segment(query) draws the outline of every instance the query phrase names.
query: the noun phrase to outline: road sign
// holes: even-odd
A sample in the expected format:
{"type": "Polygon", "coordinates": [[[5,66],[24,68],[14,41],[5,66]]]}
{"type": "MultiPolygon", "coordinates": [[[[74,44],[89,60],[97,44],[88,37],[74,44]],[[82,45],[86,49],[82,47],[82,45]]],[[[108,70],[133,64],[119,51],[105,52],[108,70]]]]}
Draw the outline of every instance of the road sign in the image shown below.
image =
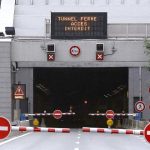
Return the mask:
{"type": "Polygon", "coordinates": [[[33,121],[33,125],[36,127],[40,126],[39,125],[39,122],[37,118],[36,117],[33,121]]]}
{"type": "Polygon", "coordinates": [[[150,144],[150,123],[147,125],[146,126],[144,129],[144,136],[148,143],[149,142],[150,144]]]}
{"type": "Polygon", "coordinates": [[[55,53],[52,53],[48,52],[47,55],[47,61],[54,61],[55,59],[55,53]]]}
{"type": "Polygon", "coordinates": [[[62,117],[62,113],[61,110],[55,110],[53,113],[53,117],[56,119],[60,119],[62,117]]]}
{"type": "Polygon", "coordinates": [[[104,53],[102,52],[96,52],[96,60],[103,60],[104,58],[104,53]]]}
{"type": "Polygon", "coordinates": [[[107,124],[110,128],[113,124],[113,120],[112,119],[108,119],[107,122],[107,124]]]}
{"type": "Polygon", "coordinates": [[[5,118],[4,117],[0,117],[0,139],[4,139],[4,138],[8,137],[11,131],[11,125],[9,121],[5,118]]]}
{"type": "Polygon", "coordinates": [[[80,53],[80,48],[77,46],[72,46],[70,49],[70,54],[73,56],[78,56],[80,53]]]}
{"type": "Polygon", "coordinates": [[[27,85],[23,84],[15,84],[14,87],[14,99],[19,100],[21,100],[25,99],[26,96],[24,95],[26,95],[25,92],[26,87],[25,86],[27,85]]]}
{"type": "Polygon", "coordinates": [[[138,112],[143,112],[145,108],[145,106],[144,102],[140,101],[137,101],[135,104],[135,110],[138,112]]]}
{"type": "Polygon", "coordinates": [[[106,113],[106,117],[109,119],[113,119],[115,115],[114,111],[112,110],[107,110],[106,113]]]}

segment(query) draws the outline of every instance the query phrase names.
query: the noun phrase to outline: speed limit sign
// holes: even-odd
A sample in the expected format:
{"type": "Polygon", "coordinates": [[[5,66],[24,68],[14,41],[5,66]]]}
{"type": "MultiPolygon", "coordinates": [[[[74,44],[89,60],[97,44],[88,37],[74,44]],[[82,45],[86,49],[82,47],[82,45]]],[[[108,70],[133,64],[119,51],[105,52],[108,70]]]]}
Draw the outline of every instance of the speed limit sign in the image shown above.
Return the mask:
{"type": "Polygon", "coordinates": [[[76,56],[80,54],[80,48],[77,46],[72,46],[70,49],[70,53],[72,56],[76,56]]]}
{"type": "Polygon", "coordinates": [[[143,101],[137,101],[135,104],[135,110],[138,112],[143,112],[145,108],[145,105],[143,101]]]}

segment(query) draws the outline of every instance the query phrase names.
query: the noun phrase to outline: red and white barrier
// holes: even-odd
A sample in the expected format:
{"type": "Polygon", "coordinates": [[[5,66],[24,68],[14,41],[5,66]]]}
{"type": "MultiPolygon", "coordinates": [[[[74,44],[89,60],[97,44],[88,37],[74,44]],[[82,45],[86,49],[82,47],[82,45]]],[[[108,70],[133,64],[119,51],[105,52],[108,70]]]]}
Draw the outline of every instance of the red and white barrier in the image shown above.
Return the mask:
{"type": "MultiPolygon", "coordinates": [[[[135,113],[115,113],[115,116],[133,116],[134,117],[138,115],[135,113]]],[[[90,116],[106,116],[106,113],[89,113],[90,116]]]]}
{"type": "Polygon", "coordinates": [[[125,129],[115,129],[101,128],[97,128],[83,127],[82,130],[84,132],[94,132],[103,133],[118,134],[128,134],[143,135],[144,134],[144,130],[139,130],[125,129]]]}
{"type": "MultiPolygon", "coordinates": [[[[25,114],[25,117],[32,116],[53,116],[53,113],[37,113],[33,114],[25,114]]],[[[74,112],[68,113],[70,112],[65,112],[67,113],[62,113],[62,115],[75,115],[75,113],[74,112]]]]}
{"type": "Polygon", "coordinates": [[[70,132],[70,128],[51,128],[37,127],[32,127],[18,126],[12,126],[11,129],[13,131],[24,131],[39,132],[52,132],[65,133],[69,133],[70,132]]]}

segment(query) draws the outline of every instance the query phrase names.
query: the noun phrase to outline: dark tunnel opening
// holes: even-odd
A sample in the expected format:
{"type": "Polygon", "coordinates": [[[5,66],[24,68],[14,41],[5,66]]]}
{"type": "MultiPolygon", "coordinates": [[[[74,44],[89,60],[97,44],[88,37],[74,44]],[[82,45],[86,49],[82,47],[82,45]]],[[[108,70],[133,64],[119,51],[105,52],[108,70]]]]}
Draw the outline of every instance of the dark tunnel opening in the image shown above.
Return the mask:
{"type": "Polygon", "coordinates": [[[45,110],[52,113],[55,109],[59,109],[63,112],[69,112],[72,106],[72,111],[77,114],[74,116],[64,116],[59,120],[54,119],[51,115],[44,118],[45,122],[47,126],[70,127],[93,126],[97,126],[106,127],[106,117],[94,117],[88,116],[88,113],[97,113],[95,112],[105,113],[107,109],[112,109],[113,111],[118,113],[123,111],[128,112],[128,100],[127,96],[128,88],[128,68],[35,68],[34,71],[34,113],[41,112],[45,110]]]}

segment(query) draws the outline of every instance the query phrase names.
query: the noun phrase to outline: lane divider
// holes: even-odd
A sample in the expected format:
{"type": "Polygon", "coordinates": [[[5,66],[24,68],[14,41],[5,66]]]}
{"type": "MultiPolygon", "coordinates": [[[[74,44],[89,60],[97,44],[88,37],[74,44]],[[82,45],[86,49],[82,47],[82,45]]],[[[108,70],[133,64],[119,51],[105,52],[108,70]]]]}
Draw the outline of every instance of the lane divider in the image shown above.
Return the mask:
{"type": "Polygon", "coordinates": [[[37,127],[32,127],[18,126],[12,126],[11,129],[13,131],[24,131],[39,132],[51,132],[66,133],[70,133],[70,128],[51,128],[37,127]]]}
{"type": "Polygon", "coordinates": [[[94,132],[103,133],[118,134],[131,134],[140,135],[144,135],[144,130],[139,130],[125,129],[115,129],[101,128],[97,128],[83,127],[82,130],[84,132],[94,132]]]}

